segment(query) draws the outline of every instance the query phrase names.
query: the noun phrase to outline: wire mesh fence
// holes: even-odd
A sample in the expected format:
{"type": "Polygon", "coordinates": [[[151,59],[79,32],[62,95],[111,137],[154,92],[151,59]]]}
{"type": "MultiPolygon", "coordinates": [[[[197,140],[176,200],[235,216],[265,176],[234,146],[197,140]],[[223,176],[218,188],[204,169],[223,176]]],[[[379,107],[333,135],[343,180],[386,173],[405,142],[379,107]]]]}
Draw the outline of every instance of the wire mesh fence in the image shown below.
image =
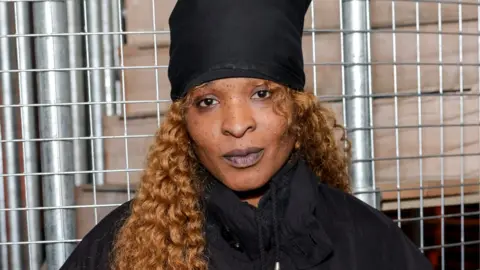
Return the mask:
{"type": "MultiPolygon", "coordinates": [[[[144,166],[146,151],[169,106],[169,82],[167,76],[169,42],[168,17],[177,0],[51,0],[0,0],[0,164],[0,269],[58,269],[79,240],[110,211],[133,196],[144,166]]],[[[303,41],[307,91],[311,91],[337,114],[339,122],[344,125],[353,144],[352,186],[356,196],[383,211],[398,223],[438,269],[480,269],[480,100],[478,87],[480,72],[480,3],[476,0],[372,0],[368,1],[314,0],[306,14],[303,41]]]]}

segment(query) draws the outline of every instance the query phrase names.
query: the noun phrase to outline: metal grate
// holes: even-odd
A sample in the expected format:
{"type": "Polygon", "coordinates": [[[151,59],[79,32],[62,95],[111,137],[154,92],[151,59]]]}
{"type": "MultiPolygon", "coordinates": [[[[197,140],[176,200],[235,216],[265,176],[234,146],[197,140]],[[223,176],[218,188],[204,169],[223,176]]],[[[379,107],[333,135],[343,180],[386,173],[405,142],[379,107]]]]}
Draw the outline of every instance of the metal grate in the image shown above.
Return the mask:
{"type": "MultiPolygon", "coordinates": [[[[167,70],[169,40],[168,17],[176,0],[50,0],[0,0],[0,172],[0,269],[57,269],[82,237],[111,210],[132,197],[144,164],[145,153],[169,105],[167,70]]],[[[367,1],[335,0],[314,0],[307,13],[303,41],[307,87],[337,113],[339,122],[344,124],[353,143],[352,186],[357,197],[390,215],[438,269],[479,269],[480,242],[480,108],[479,87],[480,63],[480,2],[476,0],[371,0],[367,1]]]]}

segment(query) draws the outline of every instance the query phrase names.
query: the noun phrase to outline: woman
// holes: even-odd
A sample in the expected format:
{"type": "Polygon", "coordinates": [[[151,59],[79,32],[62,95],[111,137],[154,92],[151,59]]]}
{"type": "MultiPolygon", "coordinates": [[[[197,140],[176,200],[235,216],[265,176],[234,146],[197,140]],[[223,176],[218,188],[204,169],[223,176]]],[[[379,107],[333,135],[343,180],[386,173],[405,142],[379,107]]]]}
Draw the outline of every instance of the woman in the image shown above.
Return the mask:
{"type": "Polygon", "coordinates": [[[148,157],[148,164],[136,197],[115,210],[97,225],[82,241],[62,269],[260,269],[394,269],[411,270],[430,269],[429,263],[393,222],[380,213],[348,194],[348,148],[334,136],[335,129],[343,130],[336,125],[334,115],[320,104],[313,95],[303,91],[305,82],[301,41],[305,13],[311,1],[305,0],[179,0],[170,18],[171,40],[169,74],[173,104],[159,131],[148,157]]]}

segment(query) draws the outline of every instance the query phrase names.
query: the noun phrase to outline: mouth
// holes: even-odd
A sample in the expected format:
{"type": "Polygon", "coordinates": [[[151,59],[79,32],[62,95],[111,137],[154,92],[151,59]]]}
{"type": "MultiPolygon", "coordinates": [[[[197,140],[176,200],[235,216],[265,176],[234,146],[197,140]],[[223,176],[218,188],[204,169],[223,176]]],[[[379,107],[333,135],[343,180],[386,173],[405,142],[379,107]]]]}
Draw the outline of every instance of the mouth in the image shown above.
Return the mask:
{"type": "Polygon", "coordinates": [[[231,151],[223,155],[224,160],[232,166],[236,168],[245,168],[253,166],[259,162],[263,155],[265,149],[261,148],[252,147],[252,148],[243,149],[239,149],[231,151]]]}

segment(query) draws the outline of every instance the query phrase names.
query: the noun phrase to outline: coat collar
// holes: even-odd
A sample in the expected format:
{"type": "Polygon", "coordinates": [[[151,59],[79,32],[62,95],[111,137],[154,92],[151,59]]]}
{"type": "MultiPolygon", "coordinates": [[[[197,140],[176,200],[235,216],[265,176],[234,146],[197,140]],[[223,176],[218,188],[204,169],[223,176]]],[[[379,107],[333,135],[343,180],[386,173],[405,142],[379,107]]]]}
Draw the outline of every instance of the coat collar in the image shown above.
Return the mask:
{"type": "MultiPolygon", "coordinates": [[[[279,221],[280,250],[289,256],[299,269],[302,269],[317,265],[325,259],[332,251],[332,243],[321,224],[317,215],[317,210],[319,201],[318,188],[318,179],[302,159],[292,158],[272,178],[270,188],[277,188],[277,217],[279,221]]],[[[269,189],[262,198],[257,209],[241,201],[236,194],[218,181],[214,181],[215,183],[210,186],[206,202],[207,223],[214,224],[220,232],[220,237],[215,241],[226,241],[234,250],[223,250],[225,257],[233,253],[244,253],[250,261],[258,261],[260,252],[258,239],[263,237],[263,245],[267,254],[273,247],[272,200],[269,189]]],[[[207,229],[207,239],[211,238],[207,229]]]]}

